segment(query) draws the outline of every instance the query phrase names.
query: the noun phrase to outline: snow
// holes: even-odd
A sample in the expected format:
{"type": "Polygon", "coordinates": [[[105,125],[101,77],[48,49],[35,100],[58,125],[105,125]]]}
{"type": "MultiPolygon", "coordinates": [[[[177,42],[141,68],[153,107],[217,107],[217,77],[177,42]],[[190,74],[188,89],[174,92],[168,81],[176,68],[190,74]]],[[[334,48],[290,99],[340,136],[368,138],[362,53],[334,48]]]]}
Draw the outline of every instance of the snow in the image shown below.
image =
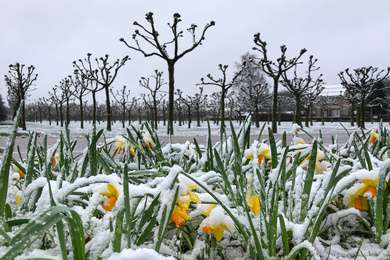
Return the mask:
{"type": "Polygon", "coordinates": [[[177,258],[171,257],[166,257],[157,253],[155,250],[146,248],[140,248],[136,249],[124,249],[119,253],[114,253],[106,260],[132,260],[130,259],[139,260],[152,260],[150,259],[157,260],[174,260],[177,258]]]}

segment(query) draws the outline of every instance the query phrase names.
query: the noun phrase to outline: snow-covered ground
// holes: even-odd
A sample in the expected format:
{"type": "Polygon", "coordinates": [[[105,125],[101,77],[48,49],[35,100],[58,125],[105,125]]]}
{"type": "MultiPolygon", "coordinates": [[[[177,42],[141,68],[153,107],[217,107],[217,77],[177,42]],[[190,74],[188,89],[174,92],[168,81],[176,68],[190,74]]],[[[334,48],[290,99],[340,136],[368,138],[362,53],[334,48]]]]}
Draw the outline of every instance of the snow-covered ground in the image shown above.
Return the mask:
{"type": "MultiPolygon", "coordinates": [[[[314,125],[309,127],[303,127],[307,132],[311,134],[317,135],[321,129],[323,135],[344,136],[346,133],[344,126],[349,132],[360,131],[358,127],[351,127],[349,122],[333,122],[335,123],[327,122],[323,125],[319,122],[314,122],[314,125]]],[[[18,132],[22,135],[31,132],[37,132],[43,135],[45,134],[49,137],[58,137],[64,129],[64,127],[57,126],[54,121],[50,126],[48,121],[43,121],[42,123],[36,122],[27,122],[27,131],[22,131],[20,128],[18,132]]],[[[174,135],[177,136],[189,137],[206,136],[208,128],[206,120],[200,126],[196,126],[196,122],[192,123],[189,129],[186,123],[181,126],[174,124],[174,135]]],[[[83,137],[92,131],[92,124],[88,122],[84,122],[84,129],[80,129],[80,122],[71,121],[69,126],[71,137],[83,137]]],[[[121,123],[118,121],[112,125],[112,131],[104,131],[105,137],[114,137],[114,136],[126,133],[126,129],[123,128],[121,123]]],[[[278,133],[283,133],[285,130],[287,134],[292,134],[292,122],[283,122],[278,127],[278,133]]],[[[266,124],[265,128],[271,127],[271,123],[261,122],[260,128],[257,128],[252,124],[251,135],[258,135],[263,124],[266,124]]],[[[157,132],[161,137],[167,136],[167,127],[160,121],[157,132]]],[[[212,136],[219,136],[220,125],[210,123],[211,133],[212,136]]],[[[10,124],[4,125],[0,125],[0,133],[10,133],[12,126],[12,121],[10,124]]],[[[367,131],[373,128],[378,128],[379,124],[378,122],[371,123],[367,122],[366,127],[367,131]]],[[[102,122],[96,126],[98,130],[106,128],[106,122],[102,122]]],[[[228,136],[230,132],[230,122],[226,121],[226,129],[228,136]]],[[[239,126],[238,121],[233,121],[233,125],[237,130],[239,126]]],[[[132,125],[137,128],[141,127],[137,122],[133,122],[132,125]]],[[[383,124],[389,128],[388,122],[383,124]]],[[[130,127],[126,122],[126,128],[130,127]]]]}

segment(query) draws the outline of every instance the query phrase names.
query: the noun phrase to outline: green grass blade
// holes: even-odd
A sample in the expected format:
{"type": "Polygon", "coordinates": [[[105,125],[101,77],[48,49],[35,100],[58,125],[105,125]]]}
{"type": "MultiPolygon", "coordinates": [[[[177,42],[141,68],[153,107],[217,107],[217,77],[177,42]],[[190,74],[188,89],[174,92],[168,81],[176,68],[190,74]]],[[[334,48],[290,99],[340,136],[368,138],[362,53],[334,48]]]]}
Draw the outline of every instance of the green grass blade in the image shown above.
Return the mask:
{"type": "Polygon", "coordinates": [[[300,221],[303,222],[307,215],[310,197],[311,189],[313,181],[315,171],[317,154],[317,141],[314,141],[307,170],[305,182],[301,198],[302,198],[302,203],[300,215],[300,221]]]}
{"type": "Polygon", "coordinates": [[[0,227],[4,226],[5,208],[8,189],[9,173],[11,164],[11,160],[17,132],[20,119],[21,110],[23,106],[24,100],[22,102],[19,108],[14,122],[13,129],[9,138],[8,145],[4,153],[3,159],[1,163],[0,174],[0,227]]]}

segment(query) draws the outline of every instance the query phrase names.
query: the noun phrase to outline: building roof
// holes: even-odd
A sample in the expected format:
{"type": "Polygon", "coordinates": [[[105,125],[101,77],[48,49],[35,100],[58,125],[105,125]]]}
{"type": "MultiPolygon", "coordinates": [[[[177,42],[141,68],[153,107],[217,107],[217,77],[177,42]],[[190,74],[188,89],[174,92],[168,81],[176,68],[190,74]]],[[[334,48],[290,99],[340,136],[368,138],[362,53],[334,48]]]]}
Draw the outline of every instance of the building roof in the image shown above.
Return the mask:
{"type": "Polygon", "coordinates": [[[321,94],[323,96],[336,96],[343,95],[345,91],[344,87],[340,84],[325,84],[323,85],[324,89],[321,94]]]}

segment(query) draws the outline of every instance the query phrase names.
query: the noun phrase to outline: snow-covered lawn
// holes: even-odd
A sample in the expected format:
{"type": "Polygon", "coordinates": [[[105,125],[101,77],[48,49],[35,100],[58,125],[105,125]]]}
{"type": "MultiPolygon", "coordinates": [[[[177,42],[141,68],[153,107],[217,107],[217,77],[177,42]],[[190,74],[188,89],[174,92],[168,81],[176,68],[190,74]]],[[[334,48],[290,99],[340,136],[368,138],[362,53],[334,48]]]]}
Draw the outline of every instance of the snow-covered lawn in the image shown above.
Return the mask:
{"type": "MultiPolygon", "coordinates": [[[[98,125],[96,131],[88,122],[82,130],[77,122],[70,123],[70,136],[65,135],[64,128],[44,123],[27,123],[28,130],[55,139],[54,143],[45,148],[43,140],[32,136],[29,151],[25,145],[25,157],[21,158],[13,153],[14,160],[8,169],[12,151],[3,153],[0,180],[0,223],[5,223],[0,226],[0,257],[7,259],[21,259],[39,257],[54,259],[70,258],[79,259],[222,259],[318,259],[387,259],[390,254],[390,205],[389,201],[390,141],[387,128],[375,123],[367,123],[367,130],[361,131],[347,122],[343,125],[351,135],[338,123],[315,124],[303,130],[289,122],[282,122],[277,135],[269,134],[266,126],[261,138],[257,140],[260,130],[247,122],[241,125],[233,121],[234,129],[226,128],[227,138],[219,145],[220,126],[211,124],[212,146],[206,138],[208,130],[206,122],[199,127],[175,126],[175,136],[183,137],[184,142],[160,143],[161,139],[168,140],[165,127],[161,124],[156,132],[146,125],[136,125],[128,133],[118,121],[111,132],[104,131],[105,123],[98,125]],[[85,139],[80,155],[74,156],[75,140],[85,139]],[[340,136],[338,144],[324,138],[340,136]],[[199,145],[191,140],[200,137],[199,145]],[[318,138],[320,129],[324,140],[318,138]],[[281,135],[286,130],[286,139],[281,135]]],[[[12,133],[12,125],[0,125],[0,133],[12,133]]],[[[9,142],[8,137],[2,137],[3,146],[9,142]]],[[[19,128],[17,140],[24,134],[19,128]]]]}

